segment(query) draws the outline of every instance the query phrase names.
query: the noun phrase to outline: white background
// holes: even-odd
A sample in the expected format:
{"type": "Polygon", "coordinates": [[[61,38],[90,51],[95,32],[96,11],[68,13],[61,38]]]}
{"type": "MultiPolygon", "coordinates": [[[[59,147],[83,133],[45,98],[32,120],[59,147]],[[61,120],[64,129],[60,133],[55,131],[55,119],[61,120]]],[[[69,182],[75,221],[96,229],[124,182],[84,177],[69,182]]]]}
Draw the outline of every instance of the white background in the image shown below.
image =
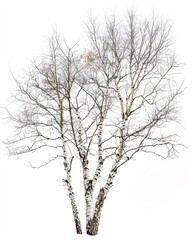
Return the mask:
{"type": "MultiPolygon", "coordinates": [[[[192,239],[192,158],[191,149],[181,149],[179,158],[174,160],[168,159],[164,160],[144,155],[142,159],[138,159],[129,163],[120,172],[105,204],[101,221],[100,231],[98,237],[79,236],[75,235],[70,205],[62,184],[63,170],[61,161],[38,170],[30,169],[24,165],[30,160],[26,156],[20,159],[7,157],[3,144],[0,144],[0,240],[19,240],[82,239],[124,239],[137,240],[142,239],[185,240],[192,239]]],[[[183,141],[189,146],[192,134],[191,120],[192,116],[192,89],[191,76],[192,62],[191,58],[192,54],[192,8],[189,1],[167,0],[156,1],[148,0],[137,0],[133,1],[123,0],[92,0],[45,1],[41,0],[25,1],[5,1],[0,4],[0,57],[1,61],[0,72],[0,141],[10,134],[3,119],[5,115],[3,106],[7,104],[13,86],[13,82],[10,72],[10,67],[14,73],[19,74],[29,64],[29,60],[39,56],[45,47],[46,39],[53,27],[57,26],[61,33],[64,33],[66,40],[73,43],[85,34],[83,23],[90,12],[98,16],[102,16],[115,10],[118,15],[123,15],[127,9],[134,7],[139,13],[147,14],[153,11],[160,16],[169,17],[173,23],[173,35],[176,40],[176,52],[180,59],[185,65],[180,76],[181,81],[185,80],[186,91],[181,100],[181,118],[185,128],[182,134],[184,135],[183,141]]],[[[84,213],[83,202],[79,201],[81,217],[84,213]]],[[[43,158],[45,154],[41,154],[39,158],[43,158]]],[[[75,180],[78,185],[79,181],[77,177],[75,180]]]]}

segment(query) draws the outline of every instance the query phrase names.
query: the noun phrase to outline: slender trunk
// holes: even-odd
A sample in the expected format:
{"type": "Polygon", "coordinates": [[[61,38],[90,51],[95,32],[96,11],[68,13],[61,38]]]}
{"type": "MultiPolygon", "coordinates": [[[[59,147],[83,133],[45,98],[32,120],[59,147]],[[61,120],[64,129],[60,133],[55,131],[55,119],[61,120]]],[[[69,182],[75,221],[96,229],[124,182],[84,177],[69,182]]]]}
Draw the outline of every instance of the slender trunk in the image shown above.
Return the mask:
{"type": "Polygon", "coordinates": [[[85,187],[86,187],[85,191],[85,195],[86,209],[86,224],[88,224],[88,223],[92,218],[94,209],[93,202],[93,197],[92,182],[90,179],[88,183],[86,183],[85,187]]]}
{"type": "Polygon", "coordinates": [[[82,231],[81,224],[78,211],[76,202],[74,196],[74,192],[73,195],[70,195],[72,193],[69,193],[71,202],[72,209],[73,213],[74,222],[75,222],[76,233],[78,234],[82,234],[82,231]]]}
{"type": "MultiPolygon", "coordinates": [[[[64,167],[66,174],[66,180],[64,180],[67,185],[68,191],[73,213],[74,223],[75,221],[76,233],[78,234],[82,234],[81,222],[80,221],[78,209],[77,204],[75,199],[75,195],[73,189],[71,175],[71,163],[68,158],[67,151],[67,144],[64,133],[65,132],[64,128],[65,124],[64,117],[63,103],[63,99],[60,97],[60,93],[61,92],[57,91],[59,101],[60,117],[60,129],[62,144],[63,155],[64,161],[64,167]]],[[[72,162],[72,159],[71,160],[72,162]]]]}
{"type": "Polygon", "coordinates": [[[73,189],[71,181],[71,176],[70,172],[67,172],[67,179],[63,181],[66,183],[68,189],[69,195],[70,200],[73,214],[74,221],[75,223],[76,233],[78,234],[82,234],[81,222],[80,221],[78,209],[77,204],[75,199],[75,195],[73,189]]]}
{"type": "Polygon", "coordinates": [[[82,234],[81,224],[79,218],[78,219],[76,218],[73,220],[75,221],[76,233],[78,234],[82,234]]]}

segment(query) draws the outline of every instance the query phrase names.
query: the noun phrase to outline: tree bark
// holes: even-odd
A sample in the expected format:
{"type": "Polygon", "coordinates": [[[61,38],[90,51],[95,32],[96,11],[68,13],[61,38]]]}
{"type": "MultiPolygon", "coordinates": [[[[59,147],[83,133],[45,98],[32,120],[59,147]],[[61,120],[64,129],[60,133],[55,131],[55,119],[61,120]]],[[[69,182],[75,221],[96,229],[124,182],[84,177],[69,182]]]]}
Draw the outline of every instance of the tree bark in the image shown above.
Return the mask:
{"type": "Polygon", "coordinates": [[[99,220],[98,216],[94,216],[87,224],[86,228],[88,236],[89,235],[90,235],[94,236],[98,234],[99,224],[99,220]]]}
{"type": "Polygon", "coordinates": [[[70,174],[68,177],[69,182],[68,180],[68,186],[69,196],[71,203],[73,213],[74,223],[75,221],[76,233],[78,234],[82,234],[81,222],[79,216],[79,214],[77,206],[75,199],[74,193],[72,188],[70,174]]]}
{"type": "Polygon", "coordinates": [[[75,220],[76,233],[78,234],[82,234],[81,224],[79,219],[77,217],[75,220]]]}
{"type": "Polygon", "coordinates": [[[104,203],[104,201],[106,197],[105,193],[104,188],[101,188],[97,197],[97,200],[95,206],[93,217],[87,222],[86,229],[88,235],[92,235],[93,236],[97,235],[99,228],[99,224],[101,215],[101,211],[104,203]]]}

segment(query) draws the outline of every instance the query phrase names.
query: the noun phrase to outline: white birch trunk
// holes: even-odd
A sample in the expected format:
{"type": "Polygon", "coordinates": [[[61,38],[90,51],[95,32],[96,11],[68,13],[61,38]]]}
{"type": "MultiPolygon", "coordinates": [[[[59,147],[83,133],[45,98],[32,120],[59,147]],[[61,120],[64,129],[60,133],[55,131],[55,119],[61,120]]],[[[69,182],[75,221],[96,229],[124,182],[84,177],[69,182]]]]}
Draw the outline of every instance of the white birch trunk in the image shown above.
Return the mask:
{"type": "Polygon", "coordinates": [[[81,222],[80,221],[78,209],[75,199],[75,196],[72,185],[72,181],[70,172],[69,163],[67,158],[66,147],[66,142],[63,137],[62,139],[63,145],[64,162],[64,166],[66,173],[66,178],[65,183],[66,183],[69,194],[69,196],[72,208],[74,220],[75,222],[76,231],[78,234],[82,234],[81,222]]]}
{"type": "Polygon", "coordinates": [[[76,111],[78,122],[78,145],[79,155],[81,160],[83,171],[83,178],[85,195],[86,209],[86,225],[88,225],[88,221],[89,223],[91,218],[92,220],[93,212],[93,193],[92,182],[90,178],[89,167],[89,163],[87,157],[87,151],[83,143],[82,136],[82,121],[80,116],[78,110],[76,111]]]}
{"type": "Polygon", "coordinates": [[[95,184],[96,186],[97,181],[101,175],[101,171],[103,167],[104,162],[102,154],[103,153],[102,140],[103,127],[104,121],[107,115],[107,110],[108,110],[107,106],[109,95],[109,81],[107,81],[107,83],[105,97],[104,105],[99,124],[98,131],[98,164],[94,175],[92,185],[94,190],[95,184]]]}
{"type": "Polygon", "coordinates": [[[61,98],[60,97],[59,93],[58,91],[58,96],[60,104],[60,128],[61,134],[62,146],[64,162],[64,167],[66,174],[66,178],[65,183],[67,184],[67,188],[69,193],[69,196],[72,208],[75,225],[77,234],[82,234],[82,229],[80,220],[79,215],[78,208],[76,203],[74,191],[73,191],[71,175],[70,171],[71,171],[69,162],[67,154],[67,148],[66,141],[64,135],[64,124],[63,107],[63,103],[61,98]]]}

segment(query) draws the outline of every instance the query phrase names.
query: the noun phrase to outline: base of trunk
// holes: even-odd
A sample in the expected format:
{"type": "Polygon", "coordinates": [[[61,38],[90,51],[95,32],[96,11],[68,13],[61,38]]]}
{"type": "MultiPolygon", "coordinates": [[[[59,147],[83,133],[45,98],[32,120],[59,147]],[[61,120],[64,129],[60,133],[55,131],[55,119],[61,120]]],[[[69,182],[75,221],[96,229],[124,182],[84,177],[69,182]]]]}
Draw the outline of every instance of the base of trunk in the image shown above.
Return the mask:
{"type": "Polygon", "coordinates": [[[89,220],[86,227],[87,233],[89,235],[90,235],[94,236],[98,234],[99,224],[100,219],[101,215],[101,211],[104,203],[105,198],[106,198],[104,189],[102,188],[101,188],[97,197],[97,201],[96,201],[94,214],[92,219],[89,220]]]}
{"type": "Polygon", "coordinates": [[[76,232],[78,234],[82,234],[82,231],[80,222],[77,220],[75,220],[76,232]]]}
{"type": "Polygon", "coordinates": [[[99,224],[98,219],[96,218],[94,218],[88,222],[87,225],[86,230],[88,235],[90,235],[94,236],[98,234],[99,224]]]}

